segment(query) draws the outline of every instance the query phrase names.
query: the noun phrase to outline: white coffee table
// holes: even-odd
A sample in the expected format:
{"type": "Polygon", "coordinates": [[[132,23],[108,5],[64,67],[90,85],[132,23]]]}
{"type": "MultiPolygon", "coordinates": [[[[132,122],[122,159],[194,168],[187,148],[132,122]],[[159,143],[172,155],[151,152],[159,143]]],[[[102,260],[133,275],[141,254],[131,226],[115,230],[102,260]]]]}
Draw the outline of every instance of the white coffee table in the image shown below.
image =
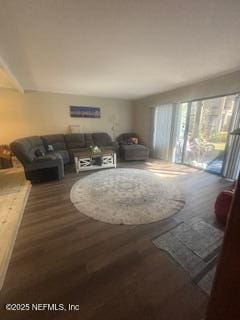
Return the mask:
{"type": "Polygon", "coordinates": [[[82,171],[95,170],[107,168],[116,168],[116,153],[114,150],[108,149],[101,149],[101,153],[93,153],[89,150],[85,150],[77,152],[74,153],[74,159],[76,172],[78,173],[82,171]],[[96,158],[100,158],[101,156],[101,165],[94,164],[94,159],[96,158]]]}

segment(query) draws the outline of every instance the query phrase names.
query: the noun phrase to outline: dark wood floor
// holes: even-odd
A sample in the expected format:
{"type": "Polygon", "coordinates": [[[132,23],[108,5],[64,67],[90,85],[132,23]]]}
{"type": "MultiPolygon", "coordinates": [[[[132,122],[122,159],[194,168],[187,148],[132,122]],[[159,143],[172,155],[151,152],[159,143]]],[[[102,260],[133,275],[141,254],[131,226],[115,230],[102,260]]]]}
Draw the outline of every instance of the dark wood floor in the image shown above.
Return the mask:
{"type": "Polygon", "coordinates": [[[140,168],[152,171],[162,175],[171,177],[180,185],[185,195],[186,201],[185,208],[173,217],[156,223],[137,226],[115,225],[107,224],[96,221],[80,213],[74,208],[69,199],[69,194],[71,187],[75,181],[83,176],[83,174],[68,173],[63,181],[52,182],[33,186],[18,235],[4,285],[0,295],[0,318],[5,320],[12,319],[84,319],[93,320],[97,319],[112,320],[127,319],[172,320],[200,320],[205,313],[208,297],[194,284],[180,266],[165,253],[156,248],[151,241],[155,237],[175,226],[181,221],[197,215],[207,220],[214,220],[213,211],[213,206],[217,193],[224,188],[225,184],[219,177],[183,166],[155,161],[144,163],[126,163],[119,166],[140,168]],[[63,303],[80,304],[80,312],[17,312],[5,311],[3,306],[7,303],[63,303]]]}

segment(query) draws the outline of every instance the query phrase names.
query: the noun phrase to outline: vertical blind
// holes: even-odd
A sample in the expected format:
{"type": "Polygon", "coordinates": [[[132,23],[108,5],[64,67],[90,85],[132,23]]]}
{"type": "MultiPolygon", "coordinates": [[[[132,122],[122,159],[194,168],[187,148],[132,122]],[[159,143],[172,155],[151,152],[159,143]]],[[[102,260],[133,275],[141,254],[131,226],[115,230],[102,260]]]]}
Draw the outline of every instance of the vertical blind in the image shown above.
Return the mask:
{"type": "MultiPolygon", "coordinates": [[[[237,179],[240,169],[240,137],[238,136],[229,135],[226,151],[225,161],[224,162],[223,175],[226,179],[227,178],[234,180],[237,179]]],[[[229,132],[231,132],[236,129],[240,127],[240,97],[238,96],[237,96],[235,101],[235,105],[234,112],[232,116],[232,118],[229,132]]]]}
{"type": "Polygon", "coordinates": [[[171,148],[172,144],[171,142],[172,136],[171,138],[172,130],[173,105],[163,105],[156,107],[154,110],[153,143],[152,147],[153,151],[153,156],[156,158],[163,160],[171,160],[171,148]]]}

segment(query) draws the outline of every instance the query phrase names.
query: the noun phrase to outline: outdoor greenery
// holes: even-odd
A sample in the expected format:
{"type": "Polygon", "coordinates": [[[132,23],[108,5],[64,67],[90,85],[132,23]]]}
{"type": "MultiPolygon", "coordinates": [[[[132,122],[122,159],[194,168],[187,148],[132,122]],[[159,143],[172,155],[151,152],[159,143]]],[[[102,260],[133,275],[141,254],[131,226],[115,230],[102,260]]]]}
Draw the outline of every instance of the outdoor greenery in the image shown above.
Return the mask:
{"type": "Polygon", "coordinates": [[[225,149],[226,143],[225,142],[222,142],[218,143],[213,143],[214,147],[215,145],[215,150],[218,151],[224,151],[225,149]]]}
{"type": "Polygon", "coordinates": [[[223,132],[218,132],[212,135],[211,140],[213,142],[222,143],[220,142],[224,143],[226,142],[228,133],[225,131],[223,132]]]}

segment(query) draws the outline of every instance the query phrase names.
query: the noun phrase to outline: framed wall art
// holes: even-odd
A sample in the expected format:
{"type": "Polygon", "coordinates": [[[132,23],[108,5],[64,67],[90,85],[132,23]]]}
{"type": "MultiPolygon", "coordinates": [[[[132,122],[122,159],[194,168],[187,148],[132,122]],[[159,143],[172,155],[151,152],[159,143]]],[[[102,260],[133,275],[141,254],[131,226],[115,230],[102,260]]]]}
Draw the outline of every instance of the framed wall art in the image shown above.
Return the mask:
{"type": "Polygon", "coordinates": [[[100,108],[98,107],[80,106],[70,106],[70,116],[73,117],[90,118],[100,118],[101,112],[100,108]]]}

